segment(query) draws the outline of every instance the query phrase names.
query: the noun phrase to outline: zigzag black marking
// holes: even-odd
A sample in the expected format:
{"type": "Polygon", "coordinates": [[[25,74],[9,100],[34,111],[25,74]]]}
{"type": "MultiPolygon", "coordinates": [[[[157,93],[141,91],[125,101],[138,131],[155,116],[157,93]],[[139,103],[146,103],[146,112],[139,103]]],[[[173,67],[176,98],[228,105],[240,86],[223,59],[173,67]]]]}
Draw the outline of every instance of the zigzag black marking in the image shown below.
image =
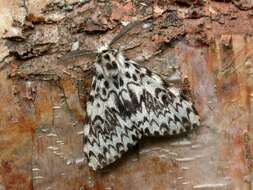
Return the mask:
{"type": "Polygon", "coordinates": [[[142,136],[156,135],[177,134],[198,126],[199,122],[197,112],[192,104],[185,98],[180,95],[176,94],[166,88],[165,82],[160,79],[158,75],[154,74],[148,69],[139,65],[132,61],[122,62],[122,55],[117,55],[117,50],[108,51],[104,50],[98,57],[96,65],[96,76],[94,76],[92,86],[92,97],[87,107],[89,110],[87,130],[85,130],[85,145],[87,146],[85,150],[90,166],[94,169],[102,168],[120,158],[131,146],[135,145],[142,136]],[[96,114],[97,111],[100,115],[96,114]]]}

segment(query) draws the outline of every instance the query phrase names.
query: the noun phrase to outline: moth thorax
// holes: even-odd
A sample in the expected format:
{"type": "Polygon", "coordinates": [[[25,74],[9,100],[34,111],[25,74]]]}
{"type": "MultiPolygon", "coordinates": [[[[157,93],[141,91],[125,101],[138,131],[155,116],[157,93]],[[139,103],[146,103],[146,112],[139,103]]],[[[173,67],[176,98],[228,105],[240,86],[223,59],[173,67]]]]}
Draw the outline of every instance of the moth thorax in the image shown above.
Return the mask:
{"type": "Polygon", "coordinates": [[[114,51],[107,51],[103,52],[99,55],[98,56],[97,61],[98,63],[103,69],[104,74],[108,76],[112,76],[112,77],[117,75],[118,73],[118,68],[119,64],[117,58],[117,53],[114,51]]]}

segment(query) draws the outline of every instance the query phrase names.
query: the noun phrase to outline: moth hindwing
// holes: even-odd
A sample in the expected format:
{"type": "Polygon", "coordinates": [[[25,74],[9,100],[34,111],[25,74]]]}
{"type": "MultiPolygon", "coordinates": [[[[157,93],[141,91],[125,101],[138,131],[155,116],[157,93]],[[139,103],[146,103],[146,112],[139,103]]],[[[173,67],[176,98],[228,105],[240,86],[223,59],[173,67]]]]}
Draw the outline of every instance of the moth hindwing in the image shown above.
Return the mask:
{"type": "Polygon", "coordinates": [[[120,50],[107,49],[99,53],[96,60],[95,67],[96,72],[93,78],[89,100],[87,103],[87,122],[84,128],[85,141],[84,150],[87,157],[89,166],[95,170],[100,169],[112,163],[122,156],[129,148],[137,143],[143,136],[166,135],[171,135],[178,134],[199,126],[199,117],[192,103],[181,96],[179,90],[166,87],[160,76],[151,72],[150,70],[140,65],[135,62],[124,57],[120,50]]]}

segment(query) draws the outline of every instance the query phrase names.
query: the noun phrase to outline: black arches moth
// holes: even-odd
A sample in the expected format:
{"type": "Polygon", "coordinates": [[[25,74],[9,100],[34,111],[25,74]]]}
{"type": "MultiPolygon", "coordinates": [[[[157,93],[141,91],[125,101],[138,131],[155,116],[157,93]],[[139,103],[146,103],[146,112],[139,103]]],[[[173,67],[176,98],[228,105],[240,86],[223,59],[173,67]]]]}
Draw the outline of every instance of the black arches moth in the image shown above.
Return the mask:
{"type": "Polygon", "coordinates": [[[148,69],[131,60],[127,59],[120,50],[104,48],[97,55],[95,66],[95,74],[93,78],[89,99],[87,103],[87,122],[84,127],[84,152],[87,158],[89,166],[94,170],[101,169],[117,160],[124,153],[128,151],[129,147],[135,145],[143,136],[166,135],[172,135],[182,133],[197,127],[200,125],[199,117],[194,107],[193,103],[182,96],[180,90],[173,87],[167,87],[161,77],[148,69]]]}

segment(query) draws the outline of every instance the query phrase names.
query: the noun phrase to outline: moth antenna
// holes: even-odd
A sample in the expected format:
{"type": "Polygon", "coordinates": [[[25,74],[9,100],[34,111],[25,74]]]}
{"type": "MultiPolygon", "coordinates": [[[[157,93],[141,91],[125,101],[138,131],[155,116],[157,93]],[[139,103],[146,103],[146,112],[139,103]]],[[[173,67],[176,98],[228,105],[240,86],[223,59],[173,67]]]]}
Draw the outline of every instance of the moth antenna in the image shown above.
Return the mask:
{"type": "Polygon", "coordinates": [[[78,50],[72,51],[64,55],[59,59],[62,60],[68,60],[73,58],[78,57],[85,55],[93,56],[97,56],[97,52],[92,50],[88,50],[82,49],[84,50],[78,50]]]}
{"type": "Polygon", "coordinates": [[[116,35],[111,41],[108,45],[108,48],[112,48],[110,47],[124,35],[135,27],[139,26],[141,24],[145,21],[152,18],[152,16],[146,16],[148,17],[144,17],[143,19],[136,21],[133,22],[128,24],[128,25],[121,30],[121,32],[116,35]]]}
{"type": "Polygon", "coordinates": [[[135,27],[142,23],[144,21],[140,20],[142,21],[137,21],[130,23],[120,31],[121,32],[117,34],[111,41],[108,45],[108,49],[109,48],[117,41],[124,36],[124,35],[135,27]]]}

